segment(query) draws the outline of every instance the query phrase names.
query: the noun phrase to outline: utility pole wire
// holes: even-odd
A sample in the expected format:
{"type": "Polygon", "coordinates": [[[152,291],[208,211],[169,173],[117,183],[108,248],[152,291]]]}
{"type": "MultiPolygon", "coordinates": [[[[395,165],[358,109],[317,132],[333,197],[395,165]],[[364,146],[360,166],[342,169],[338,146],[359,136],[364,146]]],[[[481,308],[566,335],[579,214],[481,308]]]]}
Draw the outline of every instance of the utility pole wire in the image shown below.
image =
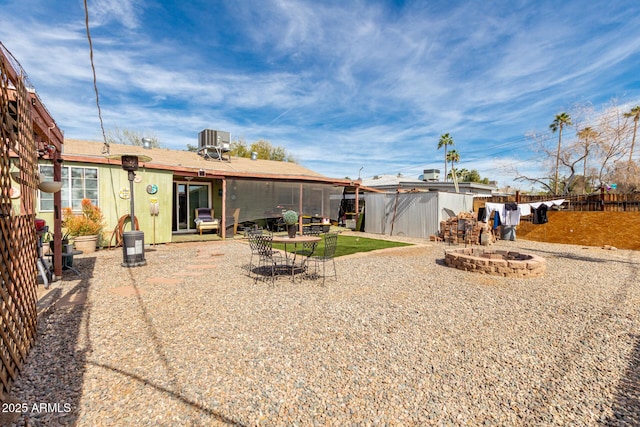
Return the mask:
{"type": "Polygon", "coordinates": [[[104,128],[99,99],[99,93],[97,85],[97,80],[96,73],[93,56],[93,52],[92,41],[90,33],[89,24],[89,17],[87,0],[84,0],[85,18],[86,31],[89,45],[90,53],[90,60],[93,76],[93,80],[94,88],[96,96],[96,102],[98,113],[99,120],[102,133],[103,137],[104,145],[102,152],[104,154],[109,154],[110,147],[106,137],[106,133],[104,128]]]}

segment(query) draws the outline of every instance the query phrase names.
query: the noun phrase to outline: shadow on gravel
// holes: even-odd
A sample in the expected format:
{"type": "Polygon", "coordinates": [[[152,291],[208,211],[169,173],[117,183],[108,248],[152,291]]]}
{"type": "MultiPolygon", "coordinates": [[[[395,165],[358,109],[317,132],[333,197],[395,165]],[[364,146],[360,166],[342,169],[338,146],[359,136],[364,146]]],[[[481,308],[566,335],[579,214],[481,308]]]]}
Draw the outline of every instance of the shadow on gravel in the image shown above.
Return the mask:
{"type": "Polygon", "coordinates": [[[633,262],[620,260],[613,261],[609,259],[599,258],[596,257],[582,256],[570,253],[563,252],[559,252],[544,250],[537,249],[531,251],[534,252],[548,254],[553,257],[562,258],[579,261],[591,262],[600,263],[607,263],[614,262],[634,264],[633,262]]]}
{"type": "Polygon", "coordinates": [[[624,376],[617,388],[617,392],[613,406],[613,416],[605,420],[603,426],[636,426],[640,425],[640,335],[635,336],[636,342],[634,348],[629,360],[627,369],[624,376]]]}
{"type": "Polygon", "coordinates": [[[84,304],[95,266],[96,257],[74,258],[74,265],[81,273],[80,277],[71,273],[63,278],[72,281],[80,279],[64,296],[61,289],[51,289],[47,307],[39,307],[39,313],[36,344],[31,351],[24,367],[10,393],[12,399],[24,405],[22,413],[17,415],[13,421],[21,425],[74,425],[77,420],[77,409],[80,401],[87,356],[91,351],[90,345],[81,346],[78,341],[82,333],[89,333],[80,329],[84,319],[88,319],[83,325],[89,325],[90,307],[84,304]]]}
{"type": "MultiPolygon", "coordinates": [[[[617,387],[615,399],[612,405],[613,416],[605,420],[603,425],[608,426],[640,426],[640,335],[636,334],[631,336],[636,341],[627,363],[627,368],[623,377],[617,387]]],[[[627,283],[635,283],[640,272],[640,266],[636,263],[631,269],[627,283]]],[[[626,292],[620,296],[621,301],[626,299],[626,292]]]]}
{"type": "MultiPolygon", "coordinates": [[[[146,327],[149,338],[154,350],[161,362],[167,375],[167,380],[176,391],[182,388],[164,348],[158,332],[154,325],[137,285],[137,280],[135,274],[135,268],[127,269],[132,287],[136,289],[135,295],[146,327]]],[[[191,400],[180,393],[154,383],[153,381],[108,365],[99,364],[92,362],[88,362],[93,365],[102,367],[126,376],[142,383],[150,386],[194,408],[215,420],[222,422],[231,426],[244,427],[245,424],[240,423],[198,403],[191,400]]]]}
{"type": "MultiPolygon", "coordinates": [[[[88,356],[93,351],[89,334],[89,326],[91,322],[91,306],[85,303],[90,284],[90,279],[94,274],[96,257],[74,259],[74,265],[82,275],[76,276],[72,273],[64,279],[79,282],[66,292],[61,289],[52,289],[47,296],[47,307],[41,307],[41,312],[38,322],[38,332],[37,341],[9,395],[7,400],[25,410],[0,418],[0,425],[51,426],[56,425],[73,426],[78,424],[78,412],[87,365],[98,366],[118,373],[150,386],[187,404],[217,421],[231,426],[244,427],[244,425],[186,398],[179,393],[155,384],[149,380],[108,365],[98,364],[88,361],[88,356]]],[[[161,345],[143,302],[138,294],[138,300],[156,351],[161,357],[171,377],[171,383],[175,385],[175,376],[161,345]]],[[[133,270],[126,271],[133,276],[133,270]]]]}
{"type": "Polygon", "coordinates": [[[108,370],[110,370],[119,374],[130,378],[155,389],[180,401],[209,416],[216,421],[222,422],[230,426],[245,427],[246,425],[231,419],[197,403],[165,387],[155,384],[147,379],[131,373],[122,370],[112,366],[97,363],[89,362],[89,364],[108,370]]]}
{"type": "Polygon", "coordinates": [[[446,264],[445,258],[439,258],[435,260],[436,265],[444,266],[445,267],[449,267],[446,264]]]}

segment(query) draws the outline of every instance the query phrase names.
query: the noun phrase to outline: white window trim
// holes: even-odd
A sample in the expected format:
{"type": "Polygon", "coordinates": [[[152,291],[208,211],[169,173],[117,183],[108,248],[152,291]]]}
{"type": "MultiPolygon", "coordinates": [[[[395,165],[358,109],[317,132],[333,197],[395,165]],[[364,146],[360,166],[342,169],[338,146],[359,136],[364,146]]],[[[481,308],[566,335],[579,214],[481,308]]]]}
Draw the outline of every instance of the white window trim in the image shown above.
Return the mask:
{"type": "MultiPolygon", "coordinates": [[[[66,201],[67,205],[64,204],[65,200],[62,200],[62,209],[68,206],[72,206],[72,201],[71,197],[72,193],[71,182],[72,182],[71,169],[91,169],[95,170],[96,174],[96,181],[98,182],[98,186],[96,189],[96,201],[95,205],[100,207],[99,180],[99,168],[92,166],[62,166],[63,169],[68,169],[67,175],[66,182],[63,183],[63,187],[66,188],[69,196],[66,201]]],[[[42,209],[42,191],[38,189],[38,204],[39,212],[54,212],[54,209],[42,209]]],[[[43,166],[52,168],[53,166],[44,164],[40,164],[38,169],[42,176],[41,169],[43,166]]],[[[74,212],[80,212],[80,209],[74,209],[74,212]]],[[[86,180],[83,178],[83,182],[86,180]]]]}

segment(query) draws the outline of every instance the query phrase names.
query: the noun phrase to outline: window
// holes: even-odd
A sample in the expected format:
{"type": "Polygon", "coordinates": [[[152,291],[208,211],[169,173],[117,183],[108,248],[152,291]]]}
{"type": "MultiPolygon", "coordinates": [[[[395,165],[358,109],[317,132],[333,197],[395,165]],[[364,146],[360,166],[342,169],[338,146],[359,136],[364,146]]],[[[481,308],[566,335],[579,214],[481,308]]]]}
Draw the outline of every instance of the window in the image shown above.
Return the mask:
{"type": "MultiPolygon", "coordinates": [[[[97,168],[85,167],[70,167],[64,166],[61,172],[61,180],[63,184],[61,191],[62,208],[71,207],[75,210],[81,210],[81,201],[85,198],[90,199],[94,205],[98,205],[98,172],[97,168]]],[[[40,211],[53,211],[53,193],[47,193],[40,191],[40,211]]],[[[42,180],[53,181],[53,166],[45,165],[40,165],[40,175],[42,180]]]]}

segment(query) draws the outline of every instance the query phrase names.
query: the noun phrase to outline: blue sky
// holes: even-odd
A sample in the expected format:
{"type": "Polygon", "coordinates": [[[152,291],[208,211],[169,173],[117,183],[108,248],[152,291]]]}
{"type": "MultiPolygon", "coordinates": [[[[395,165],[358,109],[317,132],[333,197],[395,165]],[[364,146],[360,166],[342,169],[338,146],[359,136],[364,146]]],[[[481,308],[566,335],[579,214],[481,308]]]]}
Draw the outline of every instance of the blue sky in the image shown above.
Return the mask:
{"type": "MultiPolygon", "coordinates": [[[[555,115],[578,103],[591,102],[597,107],[617,97],[619,104],[640,104],[640,4],[637,0],[499,1],[301,1],[273,0],[202,1],[88,0],[90,25],[104,127],[132,130],[155,137],[167,148],[185,149],[187,144],[197,145],[198,132],[206,128],[224,130],[250,144],[262,138],[286,149],[303,165],[331,177],[361,177],[399,173],[416,177],[426,168],[443,168],[443,150],[436,150],[440,134],[451,133],[462,161],[457,166],[475,170],[503,185],[514,184],[510,166],[534,175],[539,167],[525,135],[531,132],[546,132],[555,115]]],[[[102,140],[95,98],[82,0],[0,0],[0,40],[20,63],[67,139],[102,140]]]]}

